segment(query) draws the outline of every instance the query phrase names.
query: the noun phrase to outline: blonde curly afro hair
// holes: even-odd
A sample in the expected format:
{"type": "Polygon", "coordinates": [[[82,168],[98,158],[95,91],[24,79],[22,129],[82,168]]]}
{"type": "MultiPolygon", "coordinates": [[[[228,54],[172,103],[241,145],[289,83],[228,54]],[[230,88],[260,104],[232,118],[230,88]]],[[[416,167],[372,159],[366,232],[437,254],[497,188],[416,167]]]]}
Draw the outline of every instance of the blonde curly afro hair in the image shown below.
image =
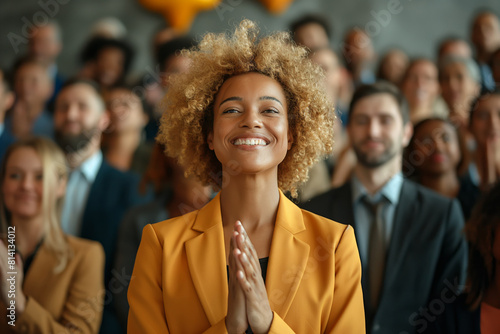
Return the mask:
{"type": "Polygon", "coordinates": [[[278,168],[278,186],[284,191],[290,191],[293,196],[297,196],[297,186],[307,180],[310,167],[319,159],[332,151],[334,114],[332,106],[324,90],[322,70],[308,59],[306,49],[295,45],[288,34],[282,31],[258,40],[258,27],[251,21],[244,19],[231,37],[221,34],[206,34],[198,46],[188,50],[183,50],[181,55],[191,59],[191,66],[188,72],[173,78],[168,92],[164,100],[164,113],[162,117],[157,141],[165,145],[167,155],[177,158],[180,165],[184,167],[187,175],[195,175],[205,184],[210,184],[220,189],[222,182],[222,166],[215,154],[208,146],[207,137],[213,128],[213,104],[217,93],[224,81],[233,76],[250,72],[257,72],[273,78],[281,84],[287,98],[289,127],[294,139],[293,145],[278,168]]]}

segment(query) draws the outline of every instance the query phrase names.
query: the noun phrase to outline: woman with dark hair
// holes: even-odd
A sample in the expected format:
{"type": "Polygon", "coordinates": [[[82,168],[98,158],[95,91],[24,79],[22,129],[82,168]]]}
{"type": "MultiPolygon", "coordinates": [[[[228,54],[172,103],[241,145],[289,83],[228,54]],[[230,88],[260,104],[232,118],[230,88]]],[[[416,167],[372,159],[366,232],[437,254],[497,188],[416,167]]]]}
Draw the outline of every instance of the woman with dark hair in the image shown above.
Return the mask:
{"type": "Polygon", "coordinates": [[[464,176],[464,181],[469,188],[469,196],[478,199],[481,193],[489,189],[491,185],[500,181],[500,90],[482,93],[474,102],[471,110],[468,129],[474,138],[475,146],[467,172],[464,176]]]}
{"type": "Polygon", "coordinates": [[[429,323],[426,333],[431,334],[498,334],[500,327],[500,202],[500,183],[497,183],[485,196],[474,210],[472,217],[466,224],[465,231],[469,244],[468,278],[465,293],[457,297],[452,294],[445,297],[451,304],[445,304],[444,313],[436,318],[434,322],[429,323]]]}
{"type": "Polygon", "coordinates": [[[420,184],[445,196],[451,198],[457,198],[461,204],[462,210],[466,219],[470,216],[471,211],[475,203],[476,198],[470,196],[470,187],[463,176],[468,165],[469,156],[466,146],[464,138],[462,138],[457,128],[448,120],[440,118],[428,118],[416,124],[414,128],[414,133],[405,152],[405,160],[404,167],[406,176],[411,178],[420,184]]]}
{"type": "Polygon", "coordinates": [[[144,227],[128,293],[130,308],[128,323],[128,333],[365,333],[360,260],[352,228],[300,209],[283,194],[288,191],[296,197],[298,185],[306,180],[309,168],[321,157],[331,152],[333,139],[333,109],[322,84],[321,69],[308,59],[306,49],[291,43],[289,34],[278,33],[257,40],[258,30],[254,22],[243,20],[232,36],[207,34],[196,48],[182,52],[193,61],[188,72],[175,78],[165,100],[166,109],[162,118],[158,140],[166,145],[166,152],[177,159],[188,175],[194,175],[205,184],[211,184],[220,190],[219,194],[201,209],[179,217],[144,227]]]}
{"type": "Polygon", "coordinates": [[[93,37],[85,46],[80,57],[85,69],[80,74],[87,79],[94,80],[100,85],[104,93],[111,87],[124,84],[133,59],[134,53],[133,49],[126,41],[105,37],[93,37]]]}

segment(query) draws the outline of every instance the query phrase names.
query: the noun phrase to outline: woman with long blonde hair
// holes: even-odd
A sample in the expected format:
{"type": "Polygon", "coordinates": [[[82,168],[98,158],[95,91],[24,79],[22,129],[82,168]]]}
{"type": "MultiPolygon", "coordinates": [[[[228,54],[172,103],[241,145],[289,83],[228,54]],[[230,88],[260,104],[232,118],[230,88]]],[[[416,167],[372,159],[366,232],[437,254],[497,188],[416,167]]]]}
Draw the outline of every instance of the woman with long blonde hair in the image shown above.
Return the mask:
{"type": "Polygon", "coordinates": [[[68,173],[64,153],[49,139],[34,137],[17,142],[10,146],[5,155],[0,170],[0,231],[1,235],[0,248],[0,317],[0,332],[8,333],[21,330],[31,333],[63,333],[77,331],[81,333],[97,333],[101,322],[103,302],[103,285],[104,255],[102,247],[98,243],[65,235],[60,227],[61,213],[68,173]]]}

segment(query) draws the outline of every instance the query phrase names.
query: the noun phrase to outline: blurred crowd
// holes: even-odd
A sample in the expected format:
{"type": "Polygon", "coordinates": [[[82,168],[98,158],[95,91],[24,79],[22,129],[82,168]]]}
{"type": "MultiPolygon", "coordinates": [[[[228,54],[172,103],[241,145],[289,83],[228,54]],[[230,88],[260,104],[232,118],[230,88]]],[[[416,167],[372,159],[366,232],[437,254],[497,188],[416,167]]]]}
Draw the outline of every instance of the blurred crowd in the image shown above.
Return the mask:
{"type": "MultiPolygon", "coordinates": [[[[194,38],[162,27],[151,38],[154,70],[134,78],[128,76],[134,57],[140,51],[128,42],[125,26],[115,19],[107,19],[96,24],[80,52],[80,69],[70,76],[61,75],[56,60],[63,49],[61,28],[55,20],[36,28],[30,34],[28,51],[9,68],[0,70],[0,131],[1,191],[0,216],[2,239],[0,252],[6,253],[10,241],[7,237],[8,227],[15,226],[16,267],[18,272],[17,315],[16,324],[28,332],[51,333],[75,328],[84,333],[125,333],[128,313],[127,289],[144,226],[199,209],[211,199],[216,191],[185,175],[183,169],[164,153],[164,148],[155,141],[170,76],[188,71],[190,64],[180,50],[195,46],[194,38]]],[[[414,58],[396,47],[378,55],[369,34],[358,27],[346,32],[340,49],[332,48],[330,23],[319,15],[306,15],[290,25],[291,41],[307,48],[309,58],[324,70],[324,85],[336,114],[334,152],[311,168],[308,181],[300,188],[298,201],[304,203],[332,188],[340,187],[349,181],[358,160],[347,130],[352,96],[359,87],[381,81],[392,83],[405,97],[414,132],[402,155],[402,170],[404,177],[459,203],[464,221],[469,220],[480,200],[500,179],[500,18],[491,11],[481,11],[471,18],[469,39],[443,35],[433,58],[414,58]]],[[[491,242],[490,251],[475,253],[476,257],[494,256],[497,264],[490,279],[500,288],[500,256],[491,252],[500,245],[499,237],[480,241],[469,226],[467,238],[472,245],[491,242]]],[[[9,330],[7,307],[1,307],[0,333],[9,330]]],[[[1,285],[1,304],[10,302],[5,286],[1,285]]],[[[2,256],[1,279],[6,272],[7,256],[2,256]]],[[[500,223],[498,204],[494,202],[496,224],[500,223]]]]}

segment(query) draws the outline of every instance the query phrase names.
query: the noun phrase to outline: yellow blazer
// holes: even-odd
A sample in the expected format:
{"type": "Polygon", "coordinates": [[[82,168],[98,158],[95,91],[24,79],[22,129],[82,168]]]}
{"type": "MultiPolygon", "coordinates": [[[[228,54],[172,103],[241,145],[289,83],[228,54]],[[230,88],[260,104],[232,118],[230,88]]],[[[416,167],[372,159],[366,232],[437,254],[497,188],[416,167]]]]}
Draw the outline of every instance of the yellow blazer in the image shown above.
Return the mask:
{"type": "MultiPolygon", "coordinates": [[[[223,229],[220,207],[220,194],[201,209],[179,217],[145,227],[136,260],[128,292],[130,308],[128,320],[128,333],[227,333],[225,322],[227,307],[228,287],[223,229]]],[[[266,278],[266,288],[271,308],[275,314],[269,333],[327,333],[350,334],[365,333],[365,323],[361,285],[361,266],[354,234],[352,227],[340,224],[300,209],[280,192],[280,201],[272,239],[266,278]]]]}
{"type": "Polygon", "coordinates": [[[66,267],[60,274],[54,274],[53,270],[58,263],[54,255],[42,243],[23,281],[23,290],[28,299],[25,310],[20,316],[16,316],[15,327],[8,325],[5,306],[0,309],[0,333],[80,333],[98,333],[102,316],[104,284],[104,252],[102,246],[97,242],[66,236],[73,254],[66,267]]]}

